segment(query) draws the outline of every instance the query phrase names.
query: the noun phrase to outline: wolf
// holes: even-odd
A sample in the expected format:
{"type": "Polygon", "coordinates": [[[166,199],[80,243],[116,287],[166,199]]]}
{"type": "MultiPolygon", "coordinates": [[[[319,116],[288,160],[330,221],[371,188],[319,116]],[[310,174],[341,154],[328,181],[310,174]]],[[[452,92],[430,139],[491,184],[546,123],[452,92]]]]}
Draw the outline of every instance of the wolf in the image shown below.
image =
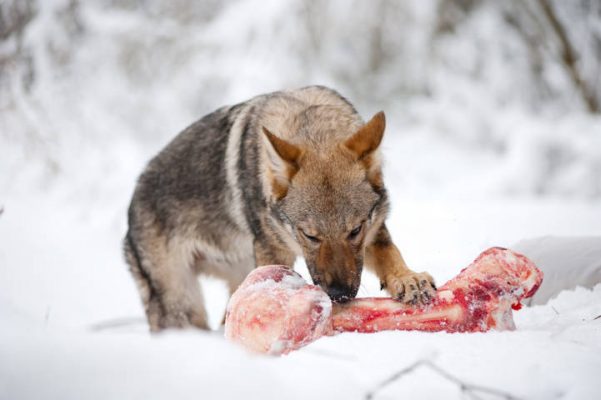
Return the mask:
{"type": "Polygon", "coordinates": [[[385,115],[381,111],[365,123],[350,102],[334,90],[319,85],[261,95],[239,104],[220,108],[197,121],[183,131],[149,162],[137,182],[128,212],[128,230],[124,240],[125,257],[140,292],[151,331],[173,328],[195,327],[208,330],[207,318],[197,275],[204,274],[224,279],[231,294],[254,267],[269,264],[293,265],[298,256],[304,257],[313,282],[323,288],[333,301],[343,302],[356,296],[364,264],[378,276],[382,287],[400,301],[413,304],[428,303],[437,289],[429,273],[416,273],[409,269],[391,238],[385,223],[389,208],[389,201],[383,179],[379,147],[385,130],[385,115]]]}

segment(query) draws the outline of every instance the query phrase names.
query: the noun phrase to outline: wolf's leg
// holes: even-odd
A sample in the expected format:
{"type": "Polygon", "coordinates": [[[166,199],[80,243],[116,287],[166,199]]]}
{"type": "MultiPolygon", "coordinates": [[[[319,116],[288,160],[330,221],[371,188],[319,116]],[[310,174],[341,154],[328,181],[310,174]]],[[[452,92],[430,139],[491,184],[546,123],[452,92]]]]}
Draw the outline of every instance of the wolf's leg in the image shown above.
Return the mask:
{"type": "MultiPolygon", "coordinates": [[[[232,275],[224,276],[224,279],[227,286],[229,296],[230,298],[243,281],[247,274],[242,275],[238,274],[234,274],[232,275]]],[[[221,323],[222,326],[225,325],[226,319],[227,311],[225,311],[222,318],[221,323]]],[[[252,257],[249,261],[254,265],[254,260],[253,262],[252,257]]]]}
{"type": "Polygon", "coordinates": [[[292,269],[296,256],[291,250],[274,240],[270,240],[266,237],[261,239],[255,238],[253,243],[254,247],[255,263],[256,266],[271,265],[286,265],[292,269]]]}
{"type": "Polygon", "coordinates": [[[141,266],[141,257],[139,252],[128,232],[123,244],[125,258],[133,277],[142,299],[143,304],[151,331],[159,331],[159,319],[163,313],[163,306],[160,301],[160,290],[153,282],[150,276],[141,266]]]}
{"type": "MultiPolygon", "coordinates": [[[[247,257],[243,257],[238,260],[227,263],[210,263],[201,261],[197,263],[197,270],[201,273],[205,273],[209,275],[223,280],[227,286],[229,297],[234,293],[247,276],[255,267],[255,261],[252,252],[249,252],[247,257]]],[[[225,312],[221,324],[224,325],[225,321],[225,312]]]]}
{"type": "Polygon", "coordinates": [[[415,304],[419,302],[424,303],[429,303],[431,299],[435,297],[436,287],[433,279],[427,272],[417,273],[409,269],[404,261],[400,252],[393,242],[385,225],[383,223],[372,243],[366,247],[366,263],[377,275],[381,282],[382,288],[384,288],[394,297],[404,302],[415,304]]]}
{"type": "Polygon", "coordinates": [[[141,293],[151,331],[157,331],[167,328],[181,328],[193,326],[203,329],[208,329],[207,318],[200,286],[195,272],[191,266],[193,254],[189,246],[176,238],[169,240],[160,236],[151,237],[149,231],[144,231],[145,239],[134,244],[130,239],[126,251],[126,256],[141,293]]]}

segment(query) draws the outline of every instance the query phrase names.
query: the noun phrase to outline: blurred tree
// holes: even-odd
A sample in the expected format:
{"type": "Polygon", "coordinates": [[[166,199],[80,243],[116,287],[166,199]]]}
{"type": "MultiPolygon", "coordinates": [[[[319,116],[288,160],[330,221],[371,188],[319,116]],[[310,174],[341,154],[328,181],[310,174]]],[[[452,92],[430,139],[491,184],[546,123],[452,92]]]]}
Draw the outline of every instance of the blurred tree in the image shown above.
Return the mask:
{"type": "MultiPolygon", "coordinates": [[[[12,40],[12,46],[3,46],[6,50],[0,52],[0,91],[6,92],[6,86],[10,77],[9,69],[17,63],[21,63],[25,65],[27,73],[24,74],[23,86],[30,87],[32,80],[31,59],[23,55],[23,34],[26,27],[34,17],[36,13],[34,5],[35,0],[8,0],[0,2],[0,43],[6,43],[12,40]]],[[[3,105],[0,101],[0,108],[3,105]]]]}
{"type": "MultiPolygon", "coordinates": [[[[574,85],[581,95],[587,107],[590,112],[599,113],[600,111],[599,101],[591,86],[583,78],[577,63],[578,56],[572,40],[569,36],[566,29],[549,0],[538,0],[543,15],[553,31],[561,59],[574,85]]],[[[579,3],[584,8],[590,8],[591,2],[579,3]]]]}
{"type": "Polygon", "coordinates": [[[529,51],[529,62],[534,80],[533,85],[537,92],[545,98],[552,94],[544,73],[545,64],[557,62],[562,65],[568,78],[588,111],[592,113],[601,113],[600,103],[601,93],[599,78],[601,63],[601,1],[581,0],[569,2],[546,0],[513,0],[502,2],[491,0],[440,0],[438,4],[438,20],[436,26],[436,35],[452,35],[471,18],[477,17],[479,9],[483,7],[494,8],[503,15],[508,24],[518,32],[529,51]],[[584,64],[592,64],[596,73],[586,73],[584,64]]]}
{"type": "Polygon", "coordinates": [[[35,11],[33,6],[34,0],[7,0],[0,3],[0,39],[4,40],[10,36],[13,35],[21,36],[24,28],[29,21],[33,18],[35,11]]]}

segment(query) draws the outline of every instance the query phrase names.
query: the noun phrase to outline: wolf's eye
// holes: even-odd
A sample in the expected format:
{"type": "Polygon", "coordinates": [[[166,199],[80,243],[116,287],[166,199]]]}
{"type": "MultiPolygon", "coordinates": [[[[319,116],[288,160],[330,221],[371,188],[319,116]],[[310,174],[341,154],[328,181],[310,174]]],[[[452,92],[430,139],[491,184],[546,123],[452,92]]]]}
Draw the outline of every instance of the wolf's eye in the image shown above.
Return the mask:
{"type": "Polygon", "coordinates": [[[320,243],[321,241],[320,239],[314,236],[310,235],[306,233],[302,230],[301,231],[302,233],[306,238],[315,243],[320,243]]]}
{"type": "Polygon", "coordinates": [[[359,225],[350,232],[348,236],[349,239],[354,239],[358,236],[362,229],[362,225],[359,225]]]}

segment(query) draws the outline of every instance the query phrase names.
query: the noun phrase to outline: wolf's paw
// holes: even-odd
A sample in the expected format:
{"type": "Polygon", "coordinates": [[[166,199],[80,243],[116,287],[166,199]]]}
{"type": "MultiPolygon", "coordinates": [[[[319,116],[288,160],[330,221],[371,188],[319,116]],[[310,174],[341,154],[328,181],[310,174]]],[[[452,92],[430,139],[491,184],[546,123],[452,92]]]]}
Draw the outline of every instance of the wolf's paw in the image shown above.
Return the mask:
{"type": "Polygon", "coordinates": [[[391,295],[394,298],[406,303],[414,305],[420,304],[429,304],[436,294],[436,287],[433,279],[430,274],[424,272],[420,273],[410,271],[404,274],[396,276],[389,276],[383,285],[391,295]]]}

